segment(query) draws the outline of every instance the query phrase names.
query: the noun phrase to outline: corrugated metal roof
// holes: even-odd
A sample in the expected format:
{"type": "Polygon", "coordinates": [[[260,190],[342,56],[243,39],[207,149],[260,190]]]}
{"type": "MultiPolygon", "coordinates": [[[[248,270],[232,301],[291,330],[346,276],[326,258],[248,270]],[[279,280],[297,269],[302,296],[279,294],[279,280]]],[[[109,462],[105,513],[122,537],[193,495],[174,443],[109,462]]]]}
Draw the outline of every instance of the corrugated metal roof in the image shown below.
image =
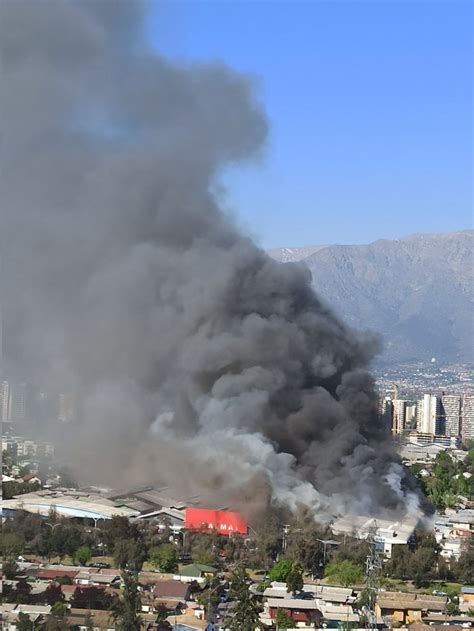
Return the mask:
{"type": "Polygon", "coordinates": [[[148,503],[142,500],[136,499],[130,500],[114,500],[114,504],[117,506],[125,506],[134,510],[136,510],[141,513],[147,511],[154,508],[154,506],[152,506],[148,503]]]}

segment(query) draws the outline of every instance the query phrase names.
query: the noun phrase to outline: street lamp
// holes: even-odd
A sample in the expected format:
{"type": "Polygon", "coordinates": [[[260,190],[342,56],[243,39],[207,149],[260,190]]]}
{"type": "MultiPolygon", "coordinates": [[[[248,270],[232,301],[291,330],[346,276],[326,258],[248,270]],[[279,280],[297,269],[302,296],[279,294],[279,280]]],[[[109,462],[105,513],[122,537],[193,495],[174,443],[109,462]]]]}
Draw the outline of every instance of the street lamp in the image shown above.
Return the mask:
{"type": "Polygon", "coordinates": [[[334,540],[324,540],[317,538],[316,539],[316,540],[323,544],[323,564],[325,567],[326,561],[326,550],[328,545],[332,545],[336,546],[340,543],[334,540]]]}
{"type": "MultiPolygon", "coordinates": [[[[49,522],[44,522],[46,526],[50,527],[51,529],[51,533],[53,536],[54,530],[55,528],[60,526],[63,525],[59,522],[54,524],[52,524],[49,522]]],[[[50,563],[51,557],[50,555],[51,551],[48,545],[49,557],[48,555],[48,560],[50,563]]]]}

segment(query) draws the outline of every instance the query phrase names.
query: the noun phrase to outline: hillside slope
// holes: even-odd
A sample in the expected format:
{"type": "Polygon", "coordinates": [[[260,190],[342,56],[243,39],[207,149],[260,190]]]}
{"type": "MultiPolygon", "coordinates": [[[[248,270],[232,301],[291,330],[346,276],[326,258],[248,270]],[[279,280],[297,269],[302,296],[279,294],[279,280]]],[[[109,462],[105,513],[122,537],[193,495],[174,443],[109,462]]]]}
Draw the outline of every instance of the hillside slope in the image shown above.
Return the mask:
{"type": "MultiPolygon", "coordinates": [[[[414,235],[396,240],[380,240],[367,245],[326,246],[300,258],[311,270],[315,289],[349,325],[359,329],[369,329],[381,334],[384,344],[383,360],[392,361],[424,360],[433,357],[446,361],[473,361],[474,320],[473,260],[474,230],[461,232],[429,235],[414,235]]],[[[286,260],[272,251],[271,255],[278,260],[286,260]]]]}

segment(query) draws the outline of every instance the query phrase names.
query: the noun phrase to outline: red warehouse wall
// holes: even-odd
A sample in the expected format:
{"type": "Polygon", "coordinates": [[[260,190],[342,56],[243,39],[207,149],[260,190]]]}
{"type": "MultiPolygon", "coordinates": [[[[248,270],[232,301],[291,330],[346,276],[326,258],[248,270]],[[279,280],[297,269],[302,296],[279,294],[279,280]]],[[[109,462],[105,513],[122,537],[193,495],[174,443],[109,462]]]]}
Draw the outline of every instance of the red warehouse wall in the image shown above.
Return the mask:
{"type": "Polygon", "coordinates": [[[203,529],[209,532],[214,530],[218,533],[227,535],[235,533],[246,535],[248,531],[248,527],[247,522],[241,514],[233,511],[225,511],[191,508],[185,509],[185,529],[203,529]]]}

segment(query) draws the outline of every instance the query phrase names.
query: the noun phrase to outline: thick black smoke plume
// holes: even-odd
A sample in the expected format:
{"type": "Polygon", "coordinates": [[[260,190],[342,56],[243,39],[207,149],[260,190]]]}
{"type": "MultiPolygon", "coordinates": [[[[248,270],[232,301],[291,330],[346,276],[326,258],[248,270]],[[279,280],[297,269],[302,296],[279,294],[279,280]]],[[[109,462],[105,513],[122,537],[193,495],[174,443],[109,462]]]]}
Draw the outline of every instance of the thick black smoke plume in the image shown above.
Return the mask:
{"type": "Polygon", "coordinates": [[[344,327],[311,290],[309,273],[300,265],[276,263],[250,240],[241,235],[222,209],[214,184],[224,166],[256,155],[267,137],[267,123],[250,80],[221,64],[174,64],[146,49],[144,30],[147,5],[131,1],[3,0],[1,4],[2,110],[2,292],[4,315],[4,344],[11,372],[67,392],[78,391],[81,405],[73,456],[81,471],[107,483],[160,482],[191,491],[209,490],[221,501],[263,503],[270,500],[294,508],[301,502],[322,521],[346,510],[361,512],[401,508],[417,501],[403,490],[403,474],[377,416],[373,380],[366,370],[375,345],[344,327]]]}

